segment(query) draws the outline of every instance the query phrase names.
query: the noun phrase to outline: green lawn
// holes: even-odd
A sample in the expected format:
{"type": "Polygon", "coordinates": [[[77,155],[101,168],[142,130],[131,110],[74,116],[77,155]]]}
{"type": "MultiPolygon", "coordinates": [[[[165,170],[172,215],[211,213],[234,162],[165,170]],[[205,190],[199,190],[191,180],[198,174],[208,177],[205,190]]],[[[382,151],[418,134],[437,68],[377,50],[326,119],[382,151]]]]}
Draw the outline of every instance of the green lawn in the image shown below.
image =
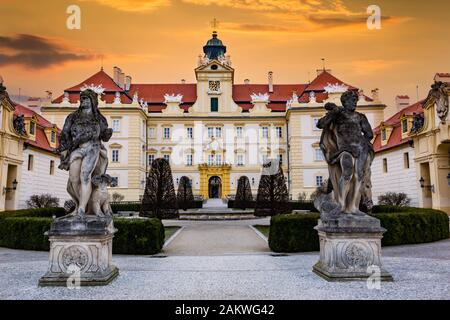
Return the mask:
{"type": "Polygon", "coordinates": [[[174,226],[166,226],[164,227],[165,231],[165,241],[167,241],[179,228],[180,230],[180,227],[174,226]]]}
{"type": "Polygon", "coordinates": [[[254,225],[255,228],[259,231],[265,236],[268,238],[269,237],[270,227],[271,226],[259,225],[254,225]]]}

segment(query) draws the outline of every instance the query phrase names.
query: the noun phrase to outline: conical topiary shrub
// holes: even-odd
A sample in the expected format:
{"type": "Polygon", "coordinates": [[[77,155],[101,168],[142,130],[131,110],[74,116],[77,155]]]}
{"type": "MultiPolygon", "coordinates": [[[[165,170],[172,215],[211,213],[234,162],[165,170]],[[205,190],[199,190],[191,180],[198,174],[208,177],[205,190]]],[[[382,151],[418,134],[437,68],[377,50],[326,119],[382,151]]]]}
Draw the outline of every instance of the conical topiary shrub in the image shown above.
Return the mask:
{"type": "Polygon", "coordinates": [[[253,199],[251,188],[249,180],[247,176],[243,176],[239,178],[238,183],[237,191],[234,203],[234,207],[237,208],[245,210],[247,208],[251,207],[251,203],[253,199]]]}
{"type": "Polygon", "coordinates": [[[161,219],[174,219],[179,217],[178,210],[177,200],[174,188],[173,180],[170,165],[168,161],[162,158],[158,158],[152,162],[151,168],[147,178],[145,192],[141,205],[140,216],[147,217],[155,217],[161,219]]]}
{"type": "Polygon", "coordinates": [[[192,190],[192,185],[191,181],[188,177],[184,176],[180,179],[179,183],[177,196],[178,204],[179,208],[185,210],[192,208],[194,202],[194,198],[192,190]]]}
{"type": "Polygon", "coordinates": [[[278,160],[272,159],[267,162],[263,165],[263,169],[259,185],[255,209],[255,216],[271,216],[290,213],[292,210],[289,201],[289,196],[284,175],[278,160]]]}

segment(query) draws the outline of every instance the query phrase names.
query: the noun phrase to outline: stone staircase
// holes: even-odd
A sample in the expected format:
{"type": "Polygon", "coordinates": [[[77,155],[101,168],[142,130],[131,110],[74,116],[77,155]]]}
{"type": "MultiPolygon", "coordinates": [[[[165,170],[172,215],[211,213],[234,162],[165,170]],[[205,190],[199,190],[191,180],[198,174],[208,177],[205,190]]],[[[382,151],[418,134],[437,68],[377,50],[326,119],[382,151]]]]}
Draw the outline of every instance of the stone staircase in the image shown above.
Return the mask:
{"type": "Polygon", "coordinates": [[[203,203],[203,209],[190,209],[186,211],[179,210],[180,220],[236,220],[255,219],[254,212],[252,209],[243,210],[237,209],[231,209],[227,207],[227,203],[221,199],[209,199],[203,203]]]}

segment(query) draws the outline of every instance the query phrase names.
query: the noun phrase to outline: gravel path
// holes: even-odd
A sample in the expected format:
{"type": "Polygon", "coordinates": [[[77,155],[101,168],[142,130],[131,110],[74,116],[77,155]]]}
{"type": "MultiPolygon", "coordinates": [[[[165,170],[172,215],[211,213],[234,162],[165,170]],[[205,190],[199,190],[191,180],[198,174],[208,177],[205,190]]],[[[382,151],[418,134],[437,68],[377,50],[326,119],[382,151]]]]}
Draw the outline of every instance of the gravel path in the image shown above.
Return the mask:
{"type": "Polygon", "coordinates": [[[179,234],[172,240],[168,246],[164,248],[163,253],[167,255],[202,256],[212,256],[228,254],[243,253],[257,253],[270,251],[266,242],[251,229],[249,225],[232,223],[224,225],[219,222],[206,224],[202,223],[185,225],[179,234]]]}
{"type": "Polygon", "coordinates": [[[445,260],[396,257],[386,257],[384,261],[385,267],[394,275],[395,283],[382,283],[380,290],[369,290],[364,282],[342,283],[328,283],[311,272],[312,266],[317,260],[317,254],[299,254],[282,257],[274,257],[267,254],[257,254],[229,255],[209,257],[205,256],[170,256],[166,258],[154,258],[142,256],[114,256],[114,261],[120,270],[120,275],[110,286],[100,287],[86,287],[76,290],[70,290],[66,288],[39,288],[36,283],[47,267],[47,252],[38,253],[0,249],[0,299],[7,299],[450,299],[450,259],[445,260]],[[20,257],[32,256],[31,261],[25,262],[20,257]]]}
{"type": "Polygon", "coordinates": [[[109,285],[104,287],[86,287],[74,290],[63,288],[38,288],[37,283],[48,267],[48,253],[0,248],[0,299],[266,299],[443,299],[450,300],[450,239],[434,243],[408,246],[388,247],[383,249],[384,265],[396,280],[392,283],[381,283],[381,290],[368,290],[366,282],[330,283],[312,273],[312,266],[317,262],[318,252],[280,256],[272,256],[268,250],[267,245],[248,225],[256,224],[266,224],[268,219],[251,221],[196,222],[188,221],[165,221],[164,225],[177,225],[185,227],[172,241],[158,257],[114,255],[113,260],[120,270],[120,276],[109,285]]]}

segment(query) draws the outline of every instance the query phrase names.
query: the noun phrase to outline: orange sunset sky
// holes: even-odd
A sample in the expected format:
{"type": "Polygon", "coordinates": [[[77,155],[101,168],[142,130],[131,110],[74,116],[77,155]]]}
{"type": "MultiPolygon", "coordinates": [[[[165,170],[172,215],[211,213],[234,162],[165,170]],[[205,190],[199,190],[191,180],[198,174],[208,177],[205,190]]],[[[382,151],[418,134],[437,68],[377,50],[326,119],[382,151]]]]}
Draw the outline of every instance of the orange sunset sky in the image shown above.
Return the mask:
{"type": "Polygon", "coordinates": [[[241,84],[246,77],[253,83],[267,83],[267,71],[273,71],[275,83],[305,83],[314,78],[317,69],[322,67],[321,57],[326,59],[326,66],[336,76],[347,83],[363,88],[368,95],[371,89],[380,88],[382,101],[392,106],[396,94],[407,94],[416,101],[416,85],[419,85],[420,99],[426,95],[436,72],[450,72],[450,18],[450,1],[444,0],[410,1],[394,0],[206,0],[47,0],[20,2],[16,0],[0,0],[0,72],[11,95],[17,95],[20,87],[22,95],[45,96],[45,91],[50,89],[57,97],[66,88],[79,83],[100,69],[103,58],[103,67],[111,76],[113,66],[117,65],[137,83],[178,83],[182,79],[195,82],[194,69],[203,46],[211,36],[212,28],[210,22],[214,17],[221,22],[218,28],[219,37],[227,47],[235,70],[235,82],[241,84]],[[383,18],[381,30],[369,30],[366,25],[368,5],[380,6],[383,18]],[[67,6],[76,4],[81,8],[81,30],[70,30],[66,28],[67,6]]]}

